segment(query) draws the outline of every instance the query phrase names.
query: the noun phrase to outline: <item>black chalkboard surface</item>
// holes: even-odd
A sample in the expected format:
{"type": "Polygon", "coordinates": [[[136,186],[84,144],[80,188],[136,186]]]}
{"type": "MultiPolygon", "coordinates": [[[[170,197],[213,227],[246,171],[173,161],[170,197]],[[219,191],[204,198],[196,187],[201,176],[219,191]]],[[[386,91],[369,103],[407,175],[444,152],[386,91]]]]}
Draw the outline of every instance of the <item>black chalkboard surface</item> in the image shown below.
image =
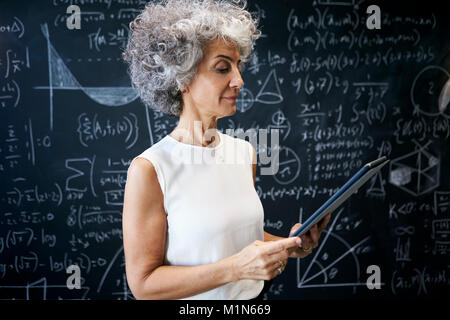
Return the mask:
{"type": "MultiPolygon", "coordinates": [[[[254,56],[243,74],[245,85],[239,96],[236,115],[219,120],[219,130],[236,129],[278,129],[280,142],[279,169],[275,175],[262,175],[257,169],[256,188],[265,209],[265,231],[285,237],[296,222],[305,220],[367,161],[386,155],[391,162],[335,212],[316,249],[305,259],[290,259],[285,271],[273,280],[265,299],[298,299],[440,297],[449,297],[450,209],[450,22],[444,5],[438,6],[429,1],[415,1],[315,0],[311,1],[249,1],[250,11],[259,15],[262,36],[257,42],[254,56]],[[379,30],[369,23],[375,12],[367,9],[376,4],[380,13],[379,30]]],[[[145,1],[70,1],[81,8],[80,29],[69,29],[66,22],[68,1],[9,1],[0,1],[0,180],[0,299],[134,299],[126,283],[122,237],[121,215],[127,168],[134,157],[169,133],[176,124],[176,120],[145,108],[132,88],[121,54],[129,33],[129,23],[145,5],[145,1]],[[77,271],[65,272],[73,264],[79,268],[80,286],[70,289],[70,278],[77,271]]]]}

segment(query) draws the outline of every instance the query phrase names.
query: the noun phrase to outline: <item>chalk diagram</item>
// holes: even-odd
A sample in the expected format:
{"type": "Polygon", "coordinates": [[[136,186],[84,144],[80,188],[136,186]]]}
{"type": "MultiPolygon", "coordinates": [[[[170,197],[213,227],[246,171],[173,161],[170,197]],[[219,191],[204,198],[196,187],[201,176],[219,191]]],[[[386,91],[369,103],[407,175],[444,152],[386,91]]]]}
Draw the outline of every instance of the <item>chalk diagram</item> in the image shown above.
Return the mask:
{"type": "Polygon", "coordinates": [[[382,179],[381,172],[379,172],[373,177],[372,177],[368,188],[366,192],[367,195],[375,196],[376,197],[385,197],[386,193],[384,187],[385,181],[382,179]]]}
{"type": "MultiPolygon", "coordinates": [[[[74,290],[68,289],[67,284],[55,285],[48,284],[47,278],[43,277],[33,282],[22,285],[12,285],[0,286],[1,298],[4,299],[42,300],[56,300],[80,300],[88,299],[88,294],[91,287],[83,284],[80,289],[74,290]]],[[[105,293],[110,294],[118,299],[128,300],[135,299],[127,285],[123,249],[122,245],[112,258],[101,278],[97,287],[96,293],[105,293]],[[115,275],[120,274],[121,278],[119,279],[111,274],[115,275]]]]}
{"type": "Polygon", "coordinates": [[[414,196],[419,196],[429,192],[438,187],[439,187],[440,171],[440,161],[439,156],[434,155],[427,150],[427,147],[431,144],[430,140],[426,145],[422,146],[414,140],[413,141],[416,145],[416,150],[412,152],[392,160],[390,163],[389,172],[389,182],[393,185],[414,196]]]}
{"type": "Polygon", "coordinates": [[[236,101],[236,105],[237,109],[238,110],[243,113],[250,109],[253,106],[254,102],[254,98],[252,93],[249,89],[245,88],[242,88],[236,101]]]}
{"type": "Polygon", "coordinates": [[[269,124],[267,128],[268,130],[275,129],[280,130],[283,135],[282,139],[285,140],[289,134],[291,130],[291,124],[289,120],[280,109],[278,111],[274,113],[271,119],[271,124],[269,124]]]}
{"type": "MultiPolygon", "coordinates": [[[[380,170],[375,176],[371,178],[368,189],[366,190],[366,194],[370,196],[378,197],[383,198],[386,196],[385,187],[384,189],[385,182],[382,177],[381,172],[380,170]]],[[[383,142],[380,147],[377,159],[378,158],[382,157],[385,153],[385,151],[387,151],[391,148],[389,143],[387,143],[383,142]]]]}
{"type": "Polygon", "coordinates": [[[250,109],[251,109],[255,101],[264,104],[277,104],[283,102],[283,97],[280,90],[279,84],[280,80],[277,78],[276,74],[275,69],[272,69],[266,78],[255,99],[251,90],[247,88],[242,88],[238,96],[236,103],[236,108],[241,112],[245,112],[250,109]]]}
{"type": "Polygon", "coordinates": [[[83,87],[74,76],[62,59],[50,41],[50,37],[47,24],[41,25],[41,30],[47,42],[49,76],[49,86],[38,86],[33,88],[38,89],[42,89],[49,90],[50,100],[50,128],[53,129],[53,90],[82,90],[89,98],[102,105],[112,107],[125,105],[135,100],[138,96],[138,91],[131,87],[83,87]]]}
{"type": "Polygon", "coordinates": [[[450,73],[445,69],[439,66],[432,65],[424,68],[423,70],[418,73],[413,82],[410,93],[410,97],[415,113],[421,113],[428,116],[436,116],[441,115],[450,120],[450,73]]]}
{"type": "MultiPolygon", "coordinates": [[[[361,280],[361,270],[357,252],[365,252],[368,247],[362,247],[370,240],[370,236],[366,237],[354,245],[350,244],[340,236],[334,232],[336,223],[344,209],[342,208],[336,213],[330,227],[324,230],[325,237],[320,241],[320,245],[315,250],[311,258],[297,259],[297,288],[307,288],[357,286],[366,286],[366,282],[361,280]],[[325,246],[331,236],[334,247],[332,251],[326,251],[325,246]],[[302,268],[302,261],[308,261],[306,269],[302,268]],[[354,275],[354,278],[349,279],[349,275],[354,275]]],[[[299,221],[302,221],[302,212],[301,212],[299,221]]],[[[384,283],[379,284],[384,286],[384,283]]]]}
{"type": "Polygon", "coordinates": [[[51,285],[47,283],[47,277],[43,277],[35,281],[26,285],[10,286],[0,286],[0,290],[2,293],[2,299],[10,299],[5,297],[11,297],[12,299],[29,300],[48,300],[46,299],[55,300],[76,300],[85,299],[90,289],[88,286],[81,286],[80,289],[74,290],[68,289],[67,284],[61,285],[51,285]],[[61,290],[66,289],[61,295],[61,290]]]}
{"type": "Polygon", "coordinates": [[[291,148],[287,147],[281,147],[279,151],[279,156],[277,160],[279,160],[279,166],[277,174],[273,176],[278,183],[282,185],[286,185],[297,179],[300,173],[301,169],[301,163],[300,159],[297,155],[291,148]]]}
{"type": "Polygon", "coordinates": [[[277,104],[283,102],[283,97],[280,90],[278,77],[277,77],[275,69],[272,69],[268,75],[266,79],[258,93],[255,99],[255,101],[265,104],[277,104]]]}

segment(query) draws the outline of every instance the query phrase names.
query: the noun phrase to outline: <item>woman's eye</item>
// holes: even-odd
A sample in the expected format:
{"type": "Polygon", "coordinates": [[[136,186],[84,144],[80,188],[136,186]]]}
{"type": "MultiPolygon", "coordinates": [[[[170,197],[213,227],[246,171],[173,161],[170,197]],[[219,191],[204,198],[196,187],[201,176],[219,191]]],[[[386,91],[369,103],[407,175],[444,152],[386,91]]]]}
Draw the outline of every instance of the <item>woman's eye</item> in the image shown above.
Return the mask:
{"type": "Polygon", "coordinates": [[[226,73],[228,70],[228,68],[220,68],[222,69],[217,69],[218,72],[222,73],[226,73]]]}

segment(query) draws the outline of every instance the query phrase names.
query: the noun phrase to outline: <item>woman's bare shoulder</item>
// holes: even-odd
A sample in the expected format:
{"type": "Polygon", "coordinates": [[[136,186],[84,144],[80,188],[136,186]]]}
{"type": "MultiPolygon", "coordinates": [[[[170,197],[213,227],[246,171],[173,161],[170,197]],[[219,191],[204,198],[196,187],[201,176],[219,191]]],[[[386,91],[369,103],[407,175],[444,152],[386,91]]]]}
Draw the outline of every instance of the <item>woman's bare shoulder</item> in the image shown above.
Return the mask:
{"type": "Polygon", "coordinates": [[[138,171],[136,172],[148,172],[155,171],[155,169],[153,163],[149,160],[145,158],[141,157],[137,156],[139,157],[134,158],[130,164],[128,171],[130,174],[130,170],[132,172],[138,171]]]}
{"type": "Polygon", "coordinates": [[[140,157],[135,157],[132,161],[128,169],[127,178],[127,185],[128,189],[133,189],[135,194],[140,194],[144,193],[150,196],[146,199],[151,199],[155,200],[157,199],[162,200],[162,191],[158,181],[157,173],[153,164],[150,160],[140,157]]]}

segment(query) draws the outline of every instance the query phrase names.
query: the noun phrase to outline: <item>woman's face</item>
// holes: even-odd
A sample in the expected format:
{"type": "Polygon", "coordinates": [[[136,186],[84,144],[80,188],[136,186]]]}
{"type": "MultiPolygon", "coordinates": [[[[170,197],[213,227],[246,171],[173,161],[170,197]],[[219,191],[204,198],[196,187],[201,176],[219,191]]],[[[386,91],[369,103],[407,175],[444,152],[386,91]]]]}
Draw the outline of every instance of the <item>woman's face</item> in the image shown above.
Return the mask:
{"type": "Polygon", "coordinates": [[[233,46],[229,46],[221,40],[214,40],[205,48],[203,58],[198,66],[197,72],[192,82],[187,86],[188,91],[183,94],[184,104],[193,107],[195,111],[204,116],[219,118],[232,115],[236,112],[236,101],[239,91],[243,85],[243,81],[239,70],[240,56],[236,43],[232,41],[233,46]]]}

